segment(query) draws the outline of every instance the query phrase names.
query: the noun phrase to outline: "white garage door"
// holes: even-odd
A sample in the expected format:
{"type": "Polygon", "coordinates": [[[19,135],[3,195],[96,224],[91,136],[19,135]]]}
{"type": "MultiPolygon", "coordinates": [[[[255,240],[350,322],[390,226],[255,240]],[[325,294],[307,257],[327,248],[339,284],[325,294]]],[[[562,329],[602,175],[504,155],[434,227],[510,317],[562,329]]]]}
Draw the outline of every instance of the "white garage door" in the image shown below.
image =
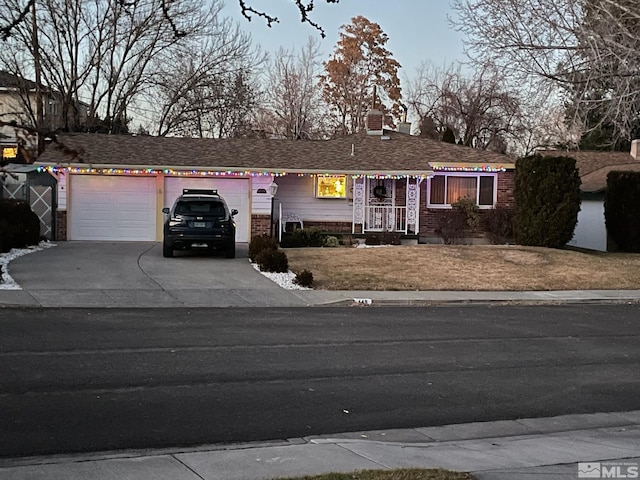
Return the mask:
{"type": "Polygon", "coordinates": [[[250,183],[249,179],[222,178],[196,178],[174,177],[165,177],[165,207],[171,207],[178,196],[182,195],[182,190],[186,188],[199,189],[216,189],[221,196],[225,199],[230,209],[237,209],[239,214],[234,217],[237,226],[236,241],[241,242],[249,242],[249,236],[250,205],[249,196],[250,183]]]}
{"type": "Polygon", "coordinates": [[[156,210],[155,177],[108,176],[86,175],[71,175],[69,224],[70,240],[106,240],[129,241],[154,241],[156,236],[156,210]]]}

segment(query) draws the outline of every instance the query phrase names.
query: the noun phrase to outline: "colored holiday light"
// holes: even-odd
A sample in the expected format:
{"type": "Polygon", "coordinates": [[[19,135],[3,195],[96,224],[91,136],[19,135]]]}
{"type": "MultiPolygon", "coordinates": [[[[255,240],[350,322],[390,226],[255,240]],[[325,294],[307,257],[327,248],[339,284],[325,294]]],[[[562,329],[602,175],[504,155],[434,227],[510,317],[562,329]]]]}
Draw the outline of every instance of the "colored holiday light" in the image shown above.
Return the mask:
{"type": "MultiPolygon", "coordinates": [[[[148,176],[152,175],[183,176],[218,177],[251,177],[270,176],[281,177],[287,175],[287,172],[267,171],[255,171],[249,170],[241,171],[223,170],[177,170],[170,168],[159,169],[149,168],[114,168],[74,167],[52,166],[38,166],[38,172],[49,172],[54,174],[63,173],[75,174],[120,175],[148,176]]],[[[405,175],[387,174],[381,173],[379,174],[357,174],[349,175],[354,179],[358,178],[379,179],[392,179],[396,180],[410,178],[426,179],[432,176],[426,173],[420,174],[405,175]]],[[[312,173],[297,173],[297,176],[332,176],[337,175],[334,173],[326,173],[322,174],[312,173]]]]}

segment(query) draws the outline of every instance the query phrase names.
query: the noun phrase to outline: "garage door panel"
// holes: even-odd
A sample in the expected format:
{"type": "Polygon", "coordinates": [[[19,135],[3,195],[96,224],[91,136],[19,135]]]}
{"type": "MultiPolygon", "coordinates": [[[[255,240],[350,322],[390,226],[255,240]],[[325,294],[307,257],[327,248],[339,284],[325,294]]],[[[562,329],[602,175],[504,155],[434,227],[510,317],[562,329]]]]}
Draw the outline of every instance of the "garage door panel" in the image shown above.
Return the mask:
{"type": "Polygon", "coordinates": [[[250,179],[228,178],[196,178],[174,177],[165,177],[165,207],[171,207],[177,198],[185,188],[200,189],[215,189],[226,201],[230,209],[237,209],[239,214],[234,217],[237,226],[236,239],[239,242],[249,242],[250,203],[249,199],[250,179]]]}
{"type": "Polygon", "coordinates": [[[156,211],[155,177],[98,176],[86,175],[72,175],[71,180],[70,211],[70,239],[75,240],[100,240],[143,241],[155,240],[156,211]]]}

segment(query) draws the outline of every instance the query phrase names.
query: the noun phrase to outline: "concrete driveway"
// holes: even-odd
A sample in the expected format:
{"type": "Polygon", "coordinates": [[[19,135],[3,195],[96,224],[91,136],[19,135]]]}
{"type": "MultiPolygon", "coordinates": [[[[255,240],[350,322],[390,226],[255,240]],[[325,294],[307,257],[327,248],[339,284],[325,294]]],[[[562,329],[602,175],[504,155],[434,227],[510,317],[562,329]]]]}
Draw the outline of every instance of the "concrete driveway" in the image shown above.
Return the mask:
{"type": "Polygon", "coordinates": [[[283,289],[256,271],[247,260],[247,244],[237,244],[237,258],[228,260],[222,256],[207,256],[192,252],[179,253],[173,258],[163,258],[160,243],[150,242],[73,242],[58,242],[56,247],[23,256],[10,263],[10,274],[24,290],[18,291],[0,291],[0,303],[52,307],[169,307],[178,306],[201,307],[262,306],[303,306],[307,303],[293,292],[283,289]]]}

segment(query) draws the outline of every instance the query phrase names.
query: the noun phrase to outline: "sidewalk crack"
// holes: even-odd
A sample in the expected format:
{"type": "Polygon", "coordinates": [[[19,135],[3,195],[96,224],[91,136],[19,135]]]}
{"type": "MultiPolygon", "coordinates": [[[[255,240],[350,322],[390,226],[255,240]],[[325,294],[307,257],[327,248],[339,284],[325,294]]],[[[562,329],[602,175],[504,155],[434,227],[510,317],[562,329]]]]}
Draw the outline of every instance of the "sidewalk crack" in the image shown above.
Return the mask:
{"type": "Polygon", "coordinates": [[[190,466],[180,459],[174,454],[170,456],[183,466],[194,474],[198,479],[202,480],[206,480],[206,478],[202,476],[195,470],[190,466]]]}

